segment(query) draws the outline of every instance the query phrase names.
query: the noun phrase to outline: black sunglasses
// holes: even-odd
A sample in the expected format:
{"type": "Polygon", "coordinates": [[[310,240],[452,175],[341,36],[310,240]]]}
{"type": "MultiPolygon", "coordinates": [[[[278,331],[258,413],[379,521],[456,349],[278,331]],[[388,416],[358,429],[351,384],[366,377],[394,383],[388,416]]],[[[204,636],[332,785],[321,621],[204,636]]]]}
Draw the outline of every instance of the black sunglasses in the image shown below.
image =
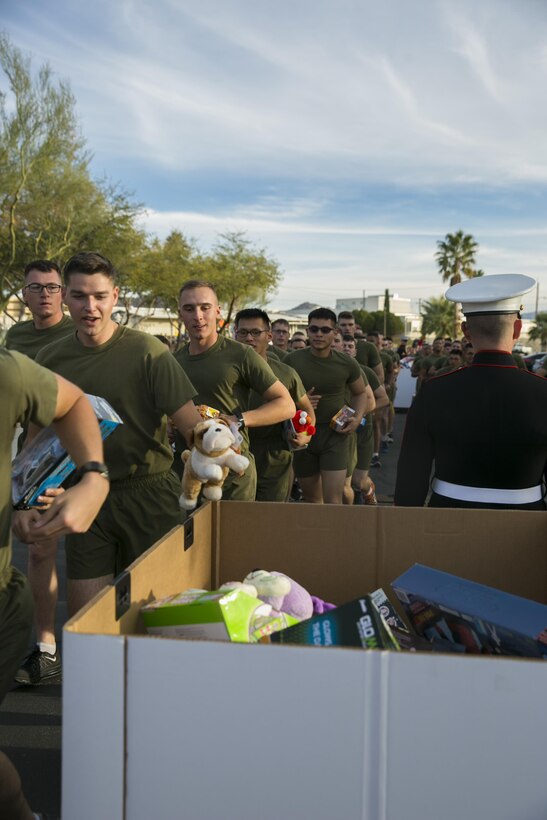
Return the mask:
{"type": "Polygon", "coordinates": [[[329,333],[334,332],[334,328],[327,326],[309,325],[308,328],[309,332],[316,333],[320,332],[325,335],[329,333]]]}

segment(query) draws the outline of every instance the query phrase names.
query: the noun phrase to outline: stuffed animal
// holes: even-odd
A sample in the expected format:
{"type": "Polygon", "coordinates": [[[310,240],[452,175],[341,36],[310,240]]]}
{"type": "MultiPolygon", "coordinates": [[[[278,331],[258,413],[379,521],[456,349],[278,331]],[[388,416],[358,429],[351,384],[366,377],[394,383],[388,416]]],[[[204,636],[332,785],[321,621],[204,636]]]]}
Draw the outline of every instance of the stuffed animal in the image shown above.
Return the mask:
{"type": "Polygon", "coordinates": [[[235,452],[232,448],[235,443],[235,438],[227,423],[220,418],[206,420],[197,424],[194,429],[194,443],[191,451],[185,450],[181,456],[184,466],[182,481],[182,493],[179,500],[180,506],[188,511],[196,507],[200,491],[203,487],[203,495],[210,500],[220,500],[222,496],[222,486],[230,470],[242,476],[249,465],[249,460],[244,456],[235,452]]]}
{"type": "Polygon", "coordinates": [[[328,603],[319,598],[310,595],[307,590],[287,575],[275,571],[255,570],[247,575],[243,582],[228,582],[219,588],[225,590],[237,588],[259,598],[264,602],[270,604],[275,611],[284,612],[300,620],[305,620],[316,614],[321,614],[336,608],[333,604],[328,603]]]}
{"type": "Polygon", "coordinates": [[[303,410],[297,410],[297,411],[292,420],[293,425],[296,433],[304,433],[310,437],[314,435],[317,429],[311,423],[311,417],[303,410]]]}

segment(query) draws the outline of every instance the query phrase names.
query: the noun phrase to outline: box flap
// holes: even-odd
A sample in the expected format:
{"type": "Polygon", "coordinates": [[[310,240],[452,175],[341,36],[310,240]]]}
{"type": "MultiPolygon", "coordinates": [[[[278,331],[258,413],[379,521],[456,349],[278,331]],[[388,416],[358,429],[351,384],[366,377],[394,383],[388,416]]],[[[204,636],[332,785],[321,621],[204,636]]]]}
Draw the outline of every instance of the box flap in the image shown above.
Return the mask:
{"type": "Polygon", "coordinates": [[[281,571],[292,577],[312,594],[337,604],[343,603],[377,588],[377,532],[378,510],[374,508],[346,507],[331,505],[220,502],[220,521],[218,579],[221,583],[242,579],[251,571],[258,568],[281,571]]]}
{"type": "Polygon", "coordinates": [[[213,535],[215,514],[215,505],[207,504],[200,508],[191,518],[189,523],[193,529],[192,535],[188,525],[175,528],[147,551],[128,568],[129,586],[126,612],[116,620],[117,599],[115,586],[110,585],[98,594],[93,600],[65,625],[64,630],[70,632],[112,634],[137,634],[145,632],[139,610],[146,602],[179,592],[189,587],[210,589],[213,581],[213,567],[216,553],[213,535]]]}

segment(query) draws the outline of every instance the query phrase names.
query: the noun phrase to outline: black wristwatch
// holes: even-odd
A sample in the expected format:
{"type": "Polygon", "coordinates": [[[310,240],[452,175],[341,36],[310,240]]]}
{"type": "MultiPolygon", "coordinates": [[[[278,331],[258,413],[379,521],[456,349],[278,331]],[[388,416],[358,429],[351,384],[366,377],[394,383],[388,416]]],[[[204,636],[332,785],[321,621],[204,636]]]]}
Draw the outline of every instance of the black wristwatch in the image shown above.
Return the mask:
{"type": "Polygon", "coordinates": [[[238,407],[234,410],[233,414],[236,418],[239,426],[239,429],[244,429],[246,426],[245,421],[243,417],[243,413],[239,407],[238,407]]]}
{"type": "Polygon", "coordinates": [[[91,472],[95,472],[97,473],[107,480],[109,480],[109,472],[106,464],[96,461],[91,461],[85,463],[76,470],[75,475],[75,480],[76,482],[80,481],[85,474],[91,472]]]}

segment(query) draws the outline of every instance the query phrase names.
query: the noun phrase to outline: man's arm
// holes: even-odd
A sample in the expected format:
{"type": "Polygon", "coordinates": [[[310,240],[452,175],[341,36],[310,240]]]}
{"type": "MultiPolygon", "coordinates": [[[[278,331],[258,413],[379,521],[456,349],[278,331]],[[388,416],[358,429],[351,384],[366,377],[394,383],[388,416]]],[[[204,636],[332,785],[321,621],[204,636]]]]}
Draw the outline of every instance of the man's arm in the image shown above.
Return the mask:
{"type": "Polygon", "coordinates": [[[372,368],[378,377],[379,381],[384,384],[384,369],[382,363],[380,362],[372,368]]]}
{"type": "Polygon", "coordinates": [[[193,442],[193,429],[202,419],[193,401],[188,401],[170,416],[171,421],[187,442],[188,447],[191,447],[193,442]]]}
{"type": "Polygon", "coordinates": [[[398,464],[394,500],[395,506],[424,506],[429,490],[431,472],[434,459],[434,449],[433,442],[427,428],[424,395],[430,385],[424,385],[409,410],[407,416],[398,464]]]}
{"type": "MultiPolygon", "coordinates": [[[[257,408],[252,410],[246,410],[242,415],[246,427],[257,427],[271,425],[292,418],[296,411],[295,404],[286,387],[277,379],[262,395],[265,400],[264,404],[257,408]]],[[[232,415],[228,419],[237,420],[232,415]]]]}
{"type": "Polygon", "coordinates": [[[379,410],[389,405],[390,401],[386,391],[384,385],[380,385],[374,392],[376,403],[376,410],[379,410]]]}
{"type": "MultiPolygon", "coordinates": [[[[71,533],[85,532],[93,521],[108,494],[109,488],[109,481],[96,472],[89,472],[84,475],[78,484],[56,497],[49,508],[42,513],[37,510],[25,511],[14,516],[16,533],[21,540],[35,541],[71,533]]],[[[83,392],[76,386],[59,376],[55,376],[57,383],[57,401],[53,426],[63,446],[68,452],[78,467],[89,461],[103,462],[103,445],[98,423],[94,412],[83,392]]]]}

